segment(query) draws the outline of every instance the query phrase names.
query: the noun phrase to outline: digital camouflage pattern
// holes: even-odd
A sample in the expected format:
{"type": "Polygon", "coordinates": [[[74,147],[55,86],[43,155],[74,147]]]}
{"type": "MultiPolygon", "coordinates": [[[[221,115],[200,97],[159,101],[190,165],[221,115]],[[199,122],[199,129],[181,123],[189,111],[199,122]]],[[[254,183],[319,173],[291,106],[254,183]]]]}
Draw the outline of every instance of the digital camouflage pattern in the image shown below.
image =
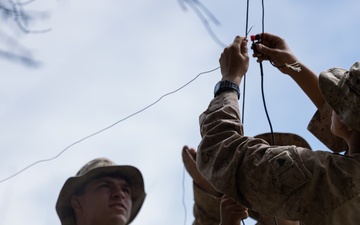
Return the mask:
{"type": "Polygon", "coordinates": [[[360,132],[360,62],[355,62],[351,67],[349,71],[339,68],[333,68],[322,72],[319,77],[319,86],[322,93],[326,101],[336,113],[341,121],[346,125],[360,132]]]}
{"type": "Polygon", "coordinates": [[[336,225],[340,224],[355,225],[360,221],[360,154],[355,154],[351,157],[334,154],[324,151],[312,151],[306,148],[294,146],[271,146],[264,140],[257,138],[243,136],[243,126],[240,121],[239,107],[236,93],[230,92],[224,92],[212,100],[208,108],[200,117],[200,128],[202,140],[198,148],[197,166],[203,175],[219,192],[224,193],[248,208],[258,212],[265,217],[272,216],[293,220],[300,220],[306,225],[336,225]]]}

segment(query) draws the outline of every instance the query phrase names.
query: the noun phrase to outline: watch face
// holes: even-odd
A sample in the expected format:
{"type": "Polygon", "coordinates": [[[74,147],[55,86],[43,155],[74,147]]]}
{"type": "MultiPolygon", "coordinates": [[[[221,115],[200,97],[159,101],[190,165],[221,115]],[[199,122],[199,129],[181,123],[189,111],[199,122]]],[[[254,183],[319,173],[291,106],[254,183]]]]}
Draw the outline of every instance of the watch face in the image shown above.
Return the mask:
{"type": "Polygon", "coordinates": [[[216,94],[218,90],[219,90],[221,85],[221,81],[219,82],[215,85],[214,92],[214,94],[216,94]]]}

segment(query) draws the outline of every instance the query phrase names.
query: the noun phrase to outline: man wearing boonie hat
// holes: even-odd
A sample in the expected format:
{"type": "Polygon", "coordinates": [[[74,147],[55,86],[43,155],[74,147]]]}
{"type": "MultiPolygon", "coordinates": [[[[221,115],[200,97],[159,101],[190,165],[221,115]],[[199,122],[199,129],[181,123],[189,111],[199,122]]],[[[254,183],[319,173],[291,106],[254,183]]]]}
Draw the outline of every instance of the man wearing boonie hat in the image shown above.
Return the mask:
{"type": "Polygon", "coordinates": [[[75,176],[67,179],[60,192],[56,205],[56,210],[62,225],[126,225],[131,223],[138,213],[145,199],[145,194],[143,178],[141,172],[135,167],[127,165],[118,165],[106,158],[97,158],[84,165],[75,176]]]}
{"type": "MultiPolygon", "coordinates": [[[[274,221],[276,221],[278,225],[300,225],[300,221],[292,221],[284,219],[271,217],[264,218],[258,213],[254,211],[246,209],[247,210],[239,210],[240,207],[229,207],[227,214],[232,220],[229,220],[233,223],[227,223],[221,220],[225,215],[221,205],[222,202],[221,193],[217,192],[211,184],[205,180],[196,167],[196,150],[187,146],[183,146],[182,158],[187,171],[193,180],[194,208],[194,215],[195,219],[193,225],[200,225],[204,224],[211,225],[222,225],[235,224],[233,220],[240,219],[245,219],[249,216],[256,221],[256,225],[274,225],[274,221]],[[244,211],[248,212],[244,217],[244,211]],[[235,217],[234,214],[240,214],[235,217]]],[[[311,148],[307,141],[299,135],[291,133],[276,132],[272,133],[264,133],[254,136],[254,138],[260,138],[269,143],[274,143],[276,145],[294,145],[310,149],[311,148]]]]}
{"type": "Polygon", "coordinates": [[[297,220],[306,225],[358,225],[360,220],[360,139],[359,106],[360,72],[359,63],[355,63],[348,71],[341,69],[331,69],[320,74],[319,78],[295,57],[283,39],[272,34],[263,33],[258,36],[261,42],[253,47],[262,55],[252,54],[259,61],[268,60],[283,73],[292,77],[320,110],[327,103],[333,111],[330,116],[330,121],[316,121],[331,124],[326,128],[331,132],[329,136],[336,136],[344,140],[347,145],[340,149],[330,149],[336,152],[347,150],[346,156],[326,151],[311,151],[310,149],[293,145],[287,146],[274,146],[262,139],[244,136],[243,131],[243,125],[240,120],[239,99],[239,85],[248,68],[249,58],[246,38],[237,36],[232,44],[225,48],[219,59],[223,79],[215,87],[214,98],[200,117],[200,128],[202,139],[198,147],[196,163],[200,172],[214,187],[219,192],[225,194],[246,207],[259,213],[264,217],[273,216],[290,220],[297,220]]]}

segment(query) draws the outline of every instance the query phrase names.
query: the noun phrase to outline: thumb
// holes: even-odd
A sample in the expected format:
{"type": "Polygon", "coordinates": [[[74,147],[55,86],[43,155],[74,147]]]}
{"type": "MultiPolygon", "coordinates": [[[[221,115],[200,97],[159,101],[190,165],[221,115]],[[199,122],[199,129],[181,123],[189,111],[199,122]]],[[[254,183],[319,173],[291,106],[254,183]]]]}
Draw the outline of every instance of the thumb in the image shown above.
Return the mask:
{"type": "Polygon", "coordinates": [[[271,56],[274,54],[275,50],[272,49],[267,47],[267,46],[264,45],[259,43],[257,46],[256,45],[258,51],[264,55],[271,56]]]}

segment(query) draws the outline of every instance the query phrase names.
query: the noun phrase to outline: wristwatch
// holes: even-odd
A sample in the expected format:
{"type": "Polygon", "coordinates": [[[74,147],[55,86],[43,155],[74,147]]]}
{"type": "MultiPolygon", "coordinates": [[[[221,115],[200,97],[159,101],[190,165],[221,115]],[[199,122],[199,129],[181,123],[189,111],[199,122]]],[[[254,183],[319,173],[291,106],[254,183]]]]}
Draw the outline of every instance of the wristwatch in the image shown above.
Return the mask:
{"type": "Polygon", "coordinates": [[[234,90],[236,91],[238,95],[238,99],[240,99],[240,90],[238,85],[233,82],[226,80],[222,81],[220,81],[215,85],[214,92],[214,97],[218,96],[220,93],[228,91],[232,91],[234,90]]]}

